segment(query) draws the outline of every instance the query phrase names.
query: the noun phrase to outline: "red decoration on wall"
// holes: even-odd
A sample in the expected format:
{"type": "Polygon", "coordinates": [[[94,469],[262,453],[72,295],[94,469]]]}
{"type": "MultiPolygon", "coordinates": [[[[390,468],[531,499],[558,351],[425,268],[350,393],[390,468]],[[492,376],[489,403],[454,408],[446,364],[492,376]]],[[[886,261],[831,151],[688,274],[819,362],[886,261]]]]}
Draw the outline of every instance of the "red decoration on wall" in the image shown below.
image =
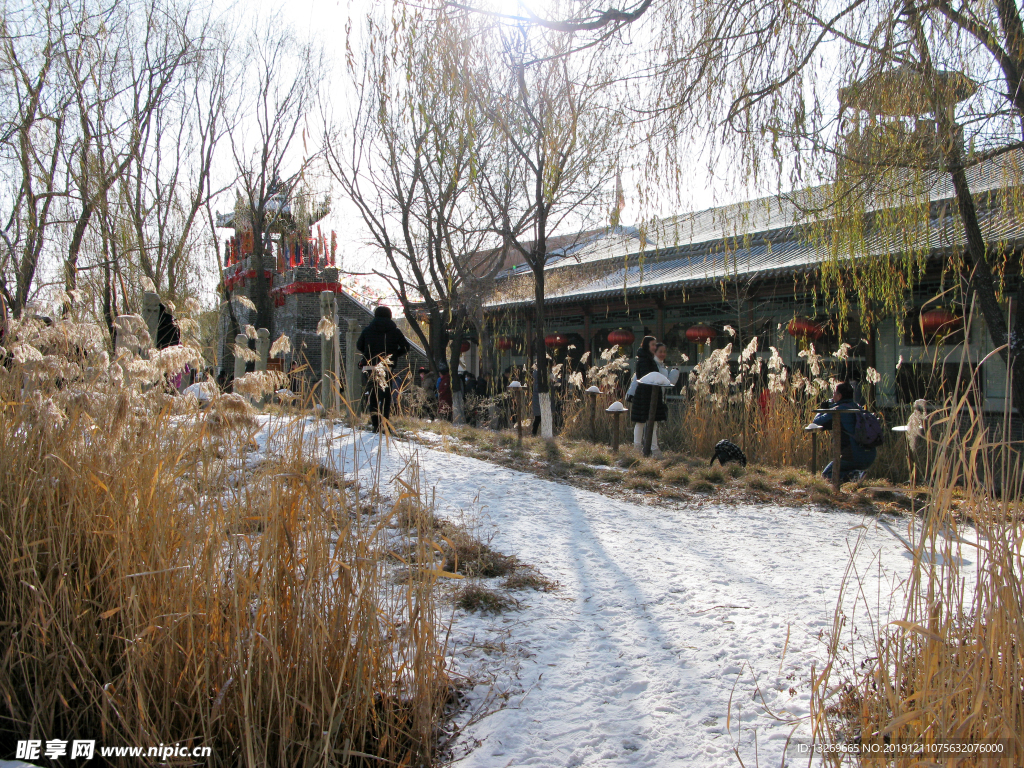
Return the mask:
{"type": "Polygon", "coordinates": [[[468,341],[462,341],[460,348],[460,353],[464,354],[464,353],[468,352],[471,348],[471,343],[468,341]]]}
{"type": "Polygon", "coordinates": [[[632,331],[624,329],[610,331],[607,337],[609,344],[616,346],[627,346],[632,344],[636,338],[632,331]]]}
{"type": "Polygon", "coordinates": [[[818,323],[812,320],[800,317],[796,317],[790,321],[787,327],[787,332],[795,338],[799,338],[807,340],[818,340],[824,333],[824,328],[818,323]]]}
{"type": "Polygon", "coordinates": [[[248,230],[243,230],[241,237],[241,253],[243,258],[254,253],[254,235],[252,230],[248,230]]]}
{"type": "Polygon", "coordinates": [[[500,337],[497,341],[497,345],[500,350],[505,351],[511,350],[514,345],[513,339],[508,337],[500,337]]]}
{"type": "Polygon", "coordinates": [[[547,335],[544,340],[546,345],[551,348],[564,347],[568,345],[568,338],[560,333],[547,335]]]}
{"type": "Polygon", "coordinates": [[[931,336],[941,332],[947,332],[953,330],[959,326],[962,319],[950,311],[945,309],[937,308],[920,313],[920,322],[922,330],[926,336],[931,336]]]}
{"type": "MultiPolygon", "coordinates": [[[[232,274],[225,274],[224,284],[226,288],[231,289],[236,285],[245,286],[245,280],[255,278],[256,274],[255,270],[250,269],[246,270],[237,269],[232,274]]],[[[273,286],[273,272],[269,270],[264,270],[264,276],[268,281],[269,285],[273,286]]]]}

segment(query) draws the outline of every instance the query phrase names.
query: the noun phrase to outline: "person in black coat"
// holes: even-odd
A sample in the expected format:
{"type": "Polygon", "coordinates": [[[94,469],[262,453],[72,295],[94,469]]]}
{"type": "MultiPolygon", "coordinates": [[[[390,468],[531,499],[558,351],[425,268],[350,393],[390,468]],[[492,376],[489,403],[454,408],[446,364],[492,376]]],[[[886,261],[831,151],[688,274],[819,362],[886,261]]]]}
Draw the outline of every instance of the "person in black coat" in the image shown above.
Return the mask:
{"type": "MultiPolygon", "coordinates": [[[[642,448],[644,428],[649,415],[651,397],[654,389],[651,385],[637,384],[636,391],[631,406],[631,420],[634,425],[634,443],[638,449],[642,448]]],[[[656,339],[652,336],[645,336],[642,341],[637,353],[635,365],[635,376],[638,381],[648,374],[659,370],[654,354],[657,344],[656,339]]],[[[663,400],[659,403],[655,421],[661,421],[667,419],[667,408],[663,400]]],[[[657,438],[657,427],[655,423],[655,430],[652,440],[652,451],[658,451],[657,438]]]]}
{"type": "MultiPolygon", "coordinates": [[[[373,367],[390,357],[389,365],[394,365],[398,358],[408,351],[409,345],[404,335],[394,322],[390,308],[379,305],[374,312],[374,318],[362,332],[356,344],[356,348],[363,356],[363,367],[373,367]]],[[[389,373],[382,382],[371,374],[367,387],[368,405],[371,411],[371,424],[373,432],[379,432],[383,423],[389,419],[391,404],[391,378],[389,373]]]]}

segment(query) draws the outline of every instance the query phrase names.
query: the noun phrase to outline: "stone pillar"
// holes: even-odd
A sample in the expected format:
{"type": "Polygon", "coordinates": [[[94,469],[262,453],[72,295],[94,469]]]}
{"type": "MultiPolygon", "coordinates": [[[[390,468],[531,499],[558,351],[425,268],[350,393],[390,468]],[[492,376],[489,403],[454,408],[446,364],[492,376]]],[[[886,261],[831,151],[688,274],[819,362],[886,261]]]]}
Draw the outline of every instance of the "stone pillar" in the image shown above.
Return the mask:
{"type": "MultiPolygon", "coordinates": [[[[238,354],[234,355],[234,379],[241,379],[245,374],[246,362],[245,358],[238,354]]],[[[237,349],[248,348],[248,337],[244,334],[238,334],[235,338],[235,344],[237,349]]]]}
{"type": "Polygon", "coordinates": [[[267,371],[269,352],[270,347],[269,330],[265,328],[260,328],[257,332],[256,350],[259,357],[256,363],[256,371],[267,371]]]}
{"type": "Polygon", "coordinates": [[[348,327],[346,339],[345,362],[346,384],[346,390],[349,406],[353,411],[357,411],[362,396],[361,387],[361,375],[357,363],[357,354],[356,344],[360,331],[359,322],[353,318],[347,318],[348,327]]]}
{"type": "Polygon", "coordinates": [[[160,304],[159,295],[154,292],[146,291],[143,298],[142,316],[145,322],[151,338],[152,347],[156,347],[159,322],[159,308],[160,304]]]}
{"type": "MultiPolygon", "coordinates": [[[[334,394],[334,385],[332,381],[333,357],[333,349],[334,345],[333,338],[328,338],[325,334],[321,334],[321,403],[326,411],[335,407],[334,394]]],[[[321,320],[326,319],[334,324],[334,293],[330,291],[321,291],[320,298],[321,320]]],[[[336,327],[334,333],[338,332],[336,327]]]]}

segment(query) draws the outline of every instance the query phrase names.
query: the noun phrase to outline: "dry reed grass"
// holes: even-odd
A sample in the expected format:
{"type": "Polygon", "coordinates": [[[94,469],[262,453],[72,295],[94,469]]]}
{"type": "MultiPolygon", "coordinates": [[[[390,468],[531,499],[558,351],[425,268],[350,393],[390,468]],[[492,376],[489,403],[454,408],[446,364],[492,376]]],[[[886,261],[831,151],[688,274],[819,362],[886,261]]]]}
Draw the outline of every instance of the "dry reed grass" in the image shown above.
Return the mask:
{"type": "MultiPolygon", "coordinates": [[[[813,347],[802,355],[812,375],[808,378],[784,370],[776,353],[767,362],[753,358],[756,349],[749,348],[741,353],[738,374],[731,373],[728,349],[717,350],[694,368],[682,399],[670,402],[667,420],[659,425],[658,439],[662,451],[711,459],[716,442],[726,437],[741,446],[751,462],[771,466],[809,467],[812,456],[812,437],[803,429],[814,417],[814,410],[833,393],[834,383],[827,375],[827,368],[837,363],[814,354],[813,347]]],[[[604,411],[611,398],[599,397],[593,432],[590,426],[591,402],[570,388],[560,405],[563,421],[561,437],[573,440],[592,440],[602,445],[611,443],[613,418],[604,411]]],[[[910,479],[905,438],[889,435],[869,473],[869,477],[885,477],[896,483],[910,479]]],[[[620,423],[620,440],[631,445],[631,423],[627,414],[620,423]]],[[[827,461],[828,440],[819,438],[818,453],[819,470],[827,461]]],[[[888,413],[894,423],[905,423],[911,409],[905,407],[888,413]]],[[[598,367],[591,377],[596,381],[605,378],[598,367]]]]}
{"type": "Polygon", "coordinates": [[[64,358],[48,369],[30,355],[0,376],[0,606],[0,752],[13,754],[16,739],[95,738],[101,746],[177,744],[212,747],[211,765],[431,765],[439,717],[450,691],[434,591],[440,570],[434,562],[427,508],[413,466],[407,474],[398,504],[385,504],[373,477],[361,477],[361,492],[311,458],[326,454],[325,436],[304,419],[278,421],[265,457],[254,451],[255,416],[240,395],[218,397],[206,411],[148,384],[151,363],[142,359],[110,363],[91,350],[86,366],[64,358]],[[385,565],[398,519],[404,520],[419,550],[400,583],[392,582],[385,565]],[[128,362],[145,375],[131,376],[128,362]]]}
{"type": "MultiPolygon", "coordinates": [[[[910,525],[904,537],[914,565],[906,585],[906,607],[900,619],[878,627],[875,639],[863,650],[844,627],[846,615],[865,606],[840,605],[831,635],[828,666],[814,677],[813,721],[818,739],[826,743],[858,738],[876,744],[881,741],[930,744],[953,741],[981,744],[1000,741],[1015,754],[990,763],[981,757],[957,755],[956,765],[1020,766],[1024,757],[1024,596],[1021,545],[1024,540],[1024,446],[995,436],[972,403],[981,401],[972,381],[962,396],[950,395],[931,419],[930,429],[921,437],[929,460],[923,485],[930,489],[925,503],[915,502],[921,525],[910,525]],[[963,524],[967,516],[974,526],[963,524]]],[[[878,758],[861,760],[864,765],[888,764],[878,758]]],[[[954,764],[944,759],[919,764],[954,764]]]]}

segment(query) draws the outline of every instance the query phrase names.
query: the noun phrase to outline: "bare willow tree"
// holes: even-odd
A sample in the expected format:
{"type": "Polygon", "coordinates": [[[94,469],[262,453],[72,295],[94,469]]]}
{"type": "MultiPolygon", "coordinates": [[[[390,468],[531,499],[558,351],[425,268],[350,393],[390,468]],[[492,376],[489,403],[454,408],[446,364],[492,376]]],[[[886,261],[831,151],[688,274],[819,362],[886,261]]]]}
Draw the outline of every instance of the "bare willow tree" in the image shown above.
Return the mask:
{"type": "Polygon", "coordinates": [[[76,290],[82,247],[94,215],[103,207],[110,193],[134,163],[141,161],[140,148],[162,108],[175,95],[190,62],[200,53],[197,41],[190,35],[187,6],[167,6],[160,0],[147,0],[141,4],[125,3],[108,7],[84,3],[72,8],[77,36],[63,38],[64,75],[70,78],[75,97],[72,115],[77,131],[69,162],[73,185],[67,208],[73,222],[64,263],[66,291],[76,290]]]}
{"type": "Polygon", "coordinates": [[[133,157],[106,194],[99,197],[92,246],[98,257],[85,267],[92,294],[102,297],[102,312],[112,333],[115,314],[137,305],[141,298],[140,278],[148,278],[166,300],[179,301],[199,295],[206,247],[204,210],[211,199],[224,188],[224,182],[213,184],[214,165],[236,112],[238,93],[234,86],[236,69],[232,28],[208,10],[182,5],[164,9],[175,13],[174,20],[163,24],[164,35],[187,41],[191,51],[177,71],[166,98],[158,100],[152,111],[152,118],[141,122],[133,157]],[[116,307],[119,289],[122,308],[116,307]]]}
{"type": "Polygon", "coordinates": [[[606,191],[616,172],[621,141],[619,113],[610,105],[610,75],[605,61],[592,55],[567,56],[576,42],[572,34],[525,27],[496,26],[480,37],[482,48],[490,57],[475,71],[473,89],[485,118],[493,127],[494,137],[487,151],[490,172],[481,177],[482,200],[488,211],[503,251],[523,260],[532,272],[534,300],[533,337],[530,342],[537,365],[534,382],[540,394],[543,436],[552,437],[553,425],[545,346],[545,268],[551,258],[547,242],[554,233],[579,230],[603,221],[609,200],[606,191]]]}
{"type": "Polygon", "coordinates": [[[447,356],[452,378],[454,421],[464,423],[463,391],[457,372],[463,339],[471,324],[481,324],[483,298],[503,260],[499,249],[482,247],[490,232],[478,201],[479,183],[488,172],[485,149],[491,132],[469,90],[465,74],[476,52],[470,29],[447,18],[408,14],[395,20],[367,19],[364,60],[349,65],[358,99],[348,134],[334,133],[327,150],[329,167],[347,196],[355,203],[370,234],[371,243],[385,257],[387,269],[377,271],[396,292],[435,372],[447,356]],[[422,316],[428,320],[429,334],[415,321],[422,316]]]}
{"type": "MultiPolygon", "coordinates": [[[[127,234],[127,243],[143,274],[151,279],[157,288],[173,298],[192,292],[199,270],[196,255],[201,249],[198,230],[206,202],[226,188],[226,183],[210,184],[217,153],[234,122],[239,95],[233,79],[238,75],[233,30],[224,22],[199,11],[190,14],[186,7],[174,27],[189,38],[193,51],[180,72],[173,99],[166,99],[155,108],[153,118],[140,126],[140,138],[132,164],[117,182],[117,193],[126,219],[118,229],[127,234]]],[[[228,175],[227,184],[234,180],[228,175]]]]}
{"type": "MultiPolygon", "coordinates": [[[[300,214],[298,210],[292,211],[293,199],[319,154],[308,136],[307,119],[316,107],[326,68],[322,49],[312,42],[300,40],[279,13],[255,24],[248,39],[247,64],[240,84],[243,94],[240,127],[231,133],[231,145],[238,173],[241,199],[235,214],[248,217],[253,233],[253,250],[255,325],[273,330],[269,286],[264,270],[269,266],[272,231],[285,214],[300,214]],[[242,124],[251,126],[250,132],[241,128],[242,124]]],[[[325,200],[318,203],[309,203],[325,210],[329,203],[325,200]]]]}
{"type": "Polygon", "coordinates": [[[129,289],[136,293],[140,273],[174,295],[193,251],[195,224],[213,162],[213,149],[223,134],[224,61],[214,61],[228,46],[211,8],[182,0],[150,0],[112,4],[87,0],[51,0],[4,11],[0,87],[5,92],[0,157],[9,193],[4,195],[3,253],[0,257],[0,288],[15,312],[20,312],[38,287],[36,276],[48,258],[61,265],[64,288],[75,290],[83,274],[89,299],[98,299],[109,328],[118,311],[113,298],[119,284],[124,303],[129,289]]]}
{"type": "Polygon", "coordinates": [[[15,315],[20,315],[33,295],[33,287],[47,241],[47,233],[60,209],[60,201],[68,192],[69,181],[65,159],[67,135],[73,130],[68,124],[68,112],[75,97],[70,85],[60,74],[63,65],[60,59],[64,38],[76,34],[61,3],[44,2],[4,11],[0,22],[0,161],[3,165],[1,202],[3,219],[0,230],[3,241],[0,257],[0,290],[7,305],[15,315]]]}

